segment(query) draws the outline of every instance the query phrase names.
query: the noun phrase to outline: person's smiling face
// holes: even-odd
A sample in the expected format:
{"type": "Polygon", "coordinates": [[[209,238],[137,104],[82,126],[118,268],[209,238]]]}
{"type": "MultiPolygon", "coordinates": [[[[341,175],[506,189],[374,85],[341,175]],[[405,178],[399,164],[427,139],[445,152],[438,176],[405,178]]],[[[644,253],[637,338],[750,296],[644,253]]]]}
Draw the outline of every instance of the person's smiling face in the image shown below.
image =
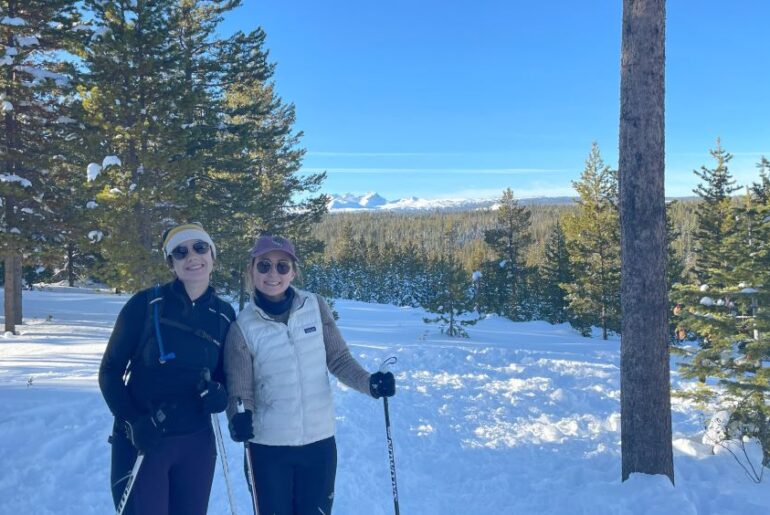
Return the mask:
{"type": "Polygon", "coordinates": [[[279,301],[283,299],[286,291],[289,287],[296,274],[291,257],[285,251],[275,250],[266,253],[254,259],[251,269],[251,275],[253,283],[256,289],[269,300],[274,301],[279,301]]]}
{"type": "Polygon", "coordinates": [[[191,239],[183,242],[174,249],[171,254],[172,258],[173,270],[179,280],[185,284],[208,283],[213,269],[213,260],[211,248],[206,245],[207,249],[204,253],[198,253],[195,248],[201,248],[201,245],[206,243],[199,240],[191,239]],[[186,255],[179,260],[180,254],[174,251],[183,248],[187,250],[186,255]]]}

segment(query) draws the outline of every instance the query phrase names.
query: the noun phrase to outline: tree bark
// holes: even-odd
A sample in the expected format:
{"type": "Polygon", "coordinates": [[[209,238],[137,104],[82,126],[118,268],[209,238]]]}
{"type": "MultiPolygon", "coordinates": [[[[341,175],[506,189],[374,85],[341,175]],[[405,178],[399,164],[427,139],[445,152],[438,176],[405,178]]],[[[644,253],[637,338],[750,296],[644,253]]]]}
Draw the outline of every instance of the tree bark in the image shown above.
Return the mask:
{"type": "Polygon", "coordinates": [[[66,245],[67,253],[67,278],[69,287],[74,287],[76,278],[75,273],[74,259],[75,253],[75,245],[71,242],[66,245]]]}
{"type": "MultiPolygon", "coordinates": [[[[22,257],[15,241],[16,236],[11,233],[11,229],[15,228],[16,222],[15,211],[16,207],[13,195],[8,195],[3,199],[5,204],[5,224],[6,234],[4,263],[5,267],[4,276],[4,303],[5,331],[16,332],[15,326],[22,324],[22,300],[21,287],[22,257]]],[[[16,157],[13,152],[17,147],[17,124],[15,111],[8,111],[4,116],[6,147],[9,153],[4,164],[4,170],[9,176],[17,172],[16,157]]],[[[17,80],[13,66],[8,66],[6,70],[6,98],[14,98],[14,86],[17,80]]],[[[10,0],[7,5],[6,15],[12,19],[16,14],[16,4],[15,0],[10,0]]],[[[9,33],[6,43],[7,47],[14,47],[13,36],[9,33]]]]}
{"type": "Polygon", "coordinates": [[[666,237],[664,175],[664,126],[665,0],[623,0],[619,166],[621,241],[621,404],[622,480],[627,480],[631,473],[665,474],[674,483],[671,431],[670,386],[670,367],[668,343],[666,271],[666,237]]]}
{"type": "Polygon", "coordinates": [[[10,254],[7,254],[4,260],[4,278],[5,282],[4,289],[4,302],[5,330],[16,334],[16,326],[22,323],[21,295],[22,297],[21,286],[22,258],[18,252],[14,252],[10,254]]]}

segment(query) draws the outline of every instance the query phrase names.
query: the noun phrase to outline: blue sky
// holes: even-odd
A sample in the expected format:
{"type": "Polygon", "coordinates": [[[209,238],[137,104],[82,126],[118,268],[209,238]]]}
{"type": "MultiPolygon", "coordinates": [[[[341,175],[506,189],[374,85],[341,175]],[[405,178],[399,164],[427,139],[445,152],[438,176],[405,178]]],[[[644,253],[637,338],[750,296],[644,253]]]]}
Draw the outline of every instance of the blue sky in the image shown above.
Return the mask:
{"type": "MultiPolygon", "coordinates": [[[[302,143],[307,150],[303,171],[327,171],[324,193],[363,193],[374,190],[390,200],[410,196],[427,198],[494,197],[510,186],[518,197],[572,195],[571,181],[578,179],[593,141],[597,141],[607,164],[617,165],[622,0],[552,0],[541,2],[505,0],[391,0],[387,2],[352,0],[244,0],[242,7],[227,16],[222,31],[265,29],[271,61],[278,63],[274,80],[281,98],[296,105],[296,128],[304,132],[302,143]]],[[[730,168],[741,185],[757,179],[756,165],[762,154],[770,158],[770,43],[764,35],[770,14],[770,2],[763,0],[668,0],[667,12],[666,187],[668,196],[690,195],[697,182],[692,170],[713,163],[708,152],[720,137],[723,147],[735,155],[730,168]]]]}

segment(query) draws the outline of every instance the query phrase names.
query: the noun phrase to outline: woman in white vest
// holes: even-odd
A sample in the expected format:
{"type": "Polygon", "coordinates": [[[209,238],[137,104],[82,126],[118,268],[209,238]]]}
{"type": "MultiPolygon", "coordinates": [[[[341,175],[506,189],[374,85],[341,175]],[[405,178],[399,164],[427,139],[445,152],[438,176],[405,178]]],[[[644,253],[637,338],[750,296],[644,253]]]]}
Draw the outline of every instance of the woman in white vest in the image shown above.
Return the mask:
{"type": "Polygon", "coordinates": [[[373,397],[392,396],[395,392],[395,380],[390,372],[369,374],[352,356],[334,321],[330,308],[318,295],[295,288],[291,284],[299,272],[295,247],[284,237],[267,235],[259,237],[251,250],[247,276],[253,287],[251,303],[240,312],[227,337],[224,364],[229,400],[230,433],[234,441],[245,442],[253,465],[253,481],[260,513],[282,515],[331,514],[337,460],[334,411],[328,371],[350,387],[373,397]],[[240,400],[243,406],[239,413],[236,405],[240,400]]]}

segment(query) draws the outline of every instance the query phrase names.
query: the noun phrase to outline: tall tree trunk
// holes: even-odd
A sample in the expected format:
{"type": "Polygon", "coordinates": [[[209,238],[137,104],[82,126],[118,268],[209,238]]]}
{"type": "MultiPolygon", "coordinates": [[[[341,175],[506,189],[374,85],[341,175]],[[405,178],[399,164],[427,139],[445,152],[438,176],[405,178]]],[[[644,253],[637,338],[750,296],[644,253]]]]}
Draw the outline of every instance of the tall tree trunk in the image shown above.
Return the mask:
{"type": "Polygon", "coordinates": [[[627,480],[631,473],[665,474],[674,482],[671,430],[670,375],[667,324],[665,191],[664,187],[664,124],[665,0],[623,0],[621,68],[621,99],[619,161],[620,210],[621,221],[621,402],[622,480],[627,480]]]}
{"type": "MultiPolygon", "coordinates": [[[[15,332],[15,326],[22,323],[22,298],[21,287],[22,257],[11,231],[16,226],[16,218],[15,213],[16,207],[13,197],[9,195],[5,199],[5,223],[6,235],[10,235],[6,241],[6,252],[4,260],[5,267],[4,276],[5,283],[4,290],[4,303],[5,331],[15,332]]],[[[17,172],[16,157],[13,152],[17,147],[17,123],[14,110],[5,113],[4,120],[6,135],[5,143],[10,155],[6,157],[4,165],[5,172],[10,176],[17,172]]],[[[14,86],[16,79],[13,66],[6,66],[6,98],[14,99],[14,86]]],[[[16,16],[16,4],[15,0],[9,0],[6,9],[7,17],[12,18],[16,16]]],[[[14,46],[13,36],[9,33],[6,43],[9,48],[14,46]]]]}
{"type": "Polygon", "coordinates": [[[4,290],[4,301],[5,331],[16,332],[16,325],[22,324],[22,303],[21,280],[22,258],[18,251],[12,248],[6,256],[4,260],[5,269],[4,274],[5,283],[4,290]]]}
{"type": "Polygon", "coordinates": [[[71,242],[67,244],[67,274],[68,284],[70,287],[74,287],[76,278],[75,273],[74,259],[75,251],[75,245],[71,242]]]}

